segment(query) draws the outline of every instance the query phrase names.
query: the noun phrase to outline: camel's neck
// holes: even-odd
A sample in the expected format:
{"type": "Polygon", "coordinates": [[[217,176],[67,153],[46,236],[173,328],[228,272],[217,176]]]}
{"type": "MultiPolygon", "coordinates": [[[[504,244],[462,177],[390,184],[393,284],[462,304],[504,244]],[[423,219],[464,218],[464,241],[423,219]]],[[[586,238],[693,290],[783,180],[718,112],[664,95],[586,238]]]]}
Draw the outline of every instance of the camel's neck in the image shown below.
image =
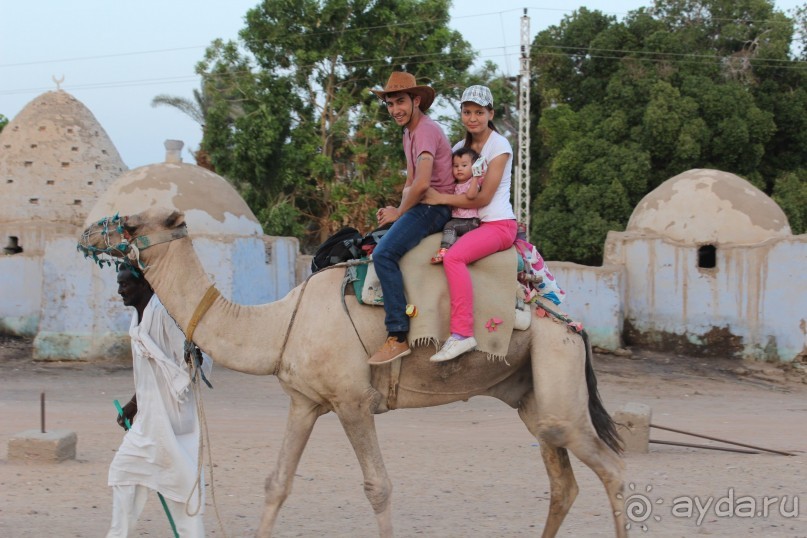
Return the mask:
{"type": "MultiPolygon", "coordinates": [[[[236,304],[222,297],[218,297],[203,316],[197,326],[193,336],[195,343],[213,358],[214,362],[230,369],[246,373],[263,375],[275,372],[279,365],[280,353],[296,300],[296,291],[280,301],[258,306],[245,306],[236,304]]],[[[160,300],[182,329],[186,331],[193,314],[208,288],[212,285],[194,250],[189,237],[154,246],[142,252],[142,258],[149,266],[146,276],[160,300]]]]}

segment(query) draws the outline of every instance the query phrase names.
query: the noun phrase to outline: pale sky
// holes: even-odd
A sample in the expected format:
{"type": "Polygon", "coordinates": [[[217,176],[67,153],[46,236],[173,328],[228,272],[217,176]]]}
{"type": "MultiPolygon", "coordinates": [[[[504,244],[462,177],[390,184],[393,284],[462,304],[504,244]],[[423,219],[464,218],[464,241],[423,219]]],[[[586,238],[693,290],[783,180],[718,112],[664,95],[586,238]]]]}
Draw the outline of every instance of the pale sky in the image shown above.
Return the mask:
{"type": "MultiPolygon", "coordinates": [[[[105,129],[129,169],[164,161],[164,139],[180,139],[186,143],[182,158],[187,162],[194,162],[187,149],[198,147],[201,137],[200,126],[175,109],[164,106],[153,108],[150,104],[153,97],[162,93],[191,98],[193,89],[200,86],[193,68],[214,38],[234,39],[241,28],[246,11],[258,4],[258,0],[0,0],[0,113],[11,119],[29,102],[42,93],[57,88],[53,78],[65,80],[60,86],[76,97],[90,109],[105,129]]],[[[454,0],[451,25],[477,50],[480,60],[490,59],[497,63],[504,74],[515,75],[519,68],[520,17],[526,7],[530,18],[531,39],[539,31],[560,21],[562,17],[583,6],[622,18],[629,11],[652,4],[652,0],[600,0],[557,2],[529,0],[454,0]]],[[[776,0],[778,10],[789,11],[805,0],[776,0]]]]}

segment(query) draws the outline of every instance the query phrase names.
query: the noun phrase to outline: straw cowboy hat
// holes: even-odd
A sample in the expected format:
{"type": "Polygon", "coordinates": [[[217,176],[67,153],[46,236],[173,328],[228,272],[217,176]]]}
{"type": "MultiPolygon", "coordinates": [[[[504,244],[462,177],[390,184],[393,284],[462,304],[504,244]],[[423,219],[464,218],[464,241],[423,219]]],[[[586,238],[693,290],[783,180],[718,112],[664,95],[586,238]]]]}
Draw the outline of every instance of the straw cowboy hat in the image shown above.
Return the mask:
{"type": "Polygon", "coordinates": [[[393,72],[390,76],[383,90],[369,90],[383,100],[387,94],[401,92],[408,93],[421,98],[419,107],[422,112],[427,111],[432,104],[435,98],[435,93],[434,89],[428,86],[417,85],[415,77],[411,74],[403,72],[393,72]]]}

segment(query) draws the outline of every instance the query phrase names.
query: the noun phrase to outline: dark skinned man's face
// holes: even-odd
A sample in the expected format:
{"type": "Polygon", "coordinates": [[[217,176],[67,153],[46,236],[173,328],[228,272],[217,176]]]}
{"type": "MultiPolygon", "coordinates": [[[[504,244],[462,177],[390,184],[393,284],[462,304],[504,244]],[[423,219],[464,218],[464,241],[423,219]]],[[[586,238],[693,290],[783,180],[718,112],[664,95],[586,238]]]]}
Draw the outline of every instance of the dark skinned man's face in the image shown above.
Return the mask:
{"type": "Polygon", "coordinates": [[[134,277],[130,271],[123,269],[117,274],[118,293],[121,297],[125,306],[135,306],[142,303],[150,298],[152,292],[146,280],[142,278],[138,279],[134,277]]]}

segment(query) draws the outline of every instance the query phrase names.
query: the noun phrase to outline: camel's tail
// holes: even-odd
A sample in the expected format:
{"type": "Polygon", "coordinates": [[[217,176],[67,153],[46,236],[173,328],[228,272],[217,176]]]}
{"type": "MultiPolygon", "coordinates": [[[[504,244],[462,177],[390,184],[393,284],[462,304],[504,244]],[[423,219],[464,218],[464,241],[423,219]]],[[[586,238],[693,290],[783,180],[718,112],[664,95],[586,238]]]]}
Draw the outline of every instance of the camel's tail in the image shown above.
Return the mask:
{"type": "Polygon", "coordinates": [[[582,330],[582,334],[586,350],[586,357],[585,372],[589,398],[588,406],[590,416],[598,437],[608,445],[613,450],[618,454],[623,451],[623,444],[620,436],[616,429],[616,424],[603,406],[597,387],[597,381],[592,362],[592,351],[590,342],[586,332],[582,330]]]}

